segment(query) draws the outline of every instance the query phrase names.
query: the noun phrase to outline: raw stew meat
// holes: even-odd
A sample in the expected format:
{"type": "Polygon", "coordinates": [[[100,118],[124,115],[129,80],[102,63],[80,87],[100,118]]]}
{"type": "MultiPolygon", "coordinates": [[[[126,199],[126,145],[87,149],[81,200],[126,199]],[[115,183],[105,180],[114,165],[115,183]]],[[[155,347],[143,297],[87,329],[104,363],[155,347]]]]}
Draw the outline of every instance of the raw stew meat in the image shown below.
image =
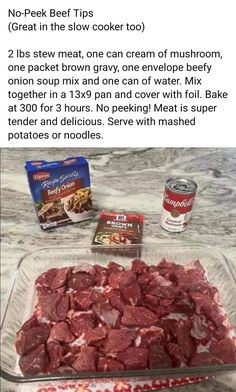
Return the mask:
{"type": "Polygon", "coordinates": [[[20,369],[24,375],[48,374],[62,374],[86,372],[102,372],[222,364],[236,363],[236,341],[226,313],[220,302],[217,288],[208,282],[204,268],[198,260],[183,266],[163,259],[158,265],[148,265],[140,259],[134,259],[128,269],[111,261],[107,267],[82,263],[77,266],[62,268],[53,268],[36,278],[37,303],[32,317],[24,323],[17,333],[16,350],[20,357],[19,361],[20,369]]]}

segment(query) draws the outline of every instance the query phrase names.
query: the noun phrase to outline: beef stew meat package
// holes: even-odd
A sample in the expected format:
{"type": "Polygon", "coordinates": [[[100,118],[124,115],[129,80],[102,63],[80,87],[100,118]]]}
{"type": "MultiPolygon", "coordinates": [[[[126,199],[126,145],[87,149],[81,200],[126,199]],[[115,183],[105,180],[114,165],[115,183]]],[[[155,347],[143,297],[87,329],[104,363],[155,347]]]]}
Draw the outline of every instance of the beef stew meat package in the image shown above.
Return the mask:
{"type": "Polygon", "coordinates": [[[102,211],[99,215],[99,219],[98,223],[92,243],[98,245],[124,245],[139,244],[141,243],[143,227],[144,216],[140,214],[130,213],[126,213],[108,212],[102,211]]]}
{"type": "Polygon", "coordinates": [[[196,260],[184,266],[162,259],[159,264],[147,265],[142,259],[134,259],[127,268],[112,261],[106,266],[82,263],[72,267],[52,268],[39,276],[36,280],[37,302],[31,318],[25,322],[17,333],[16,340],[16,351],[20,357],[19,365],[23,375],[50,374],[64,374],[86,372],[102,372],[179,367],[189,367],[236,363],[236,341],[228,318],[219,298],[218,290],[208,282],[205,271],[200,261],[196,260]]]}
{"type": "Polygon", "coordinates": [[[36,212],[41,228],[44,230],[60,226],[85,220],[92,218],[92,201],[89,170],[88,163],[84,157],[67,158],[63,161],[56,161],[52,162],[42,161],[27,161],[25,166],[28,178],[29,185],[31,192],[36,212]]]}

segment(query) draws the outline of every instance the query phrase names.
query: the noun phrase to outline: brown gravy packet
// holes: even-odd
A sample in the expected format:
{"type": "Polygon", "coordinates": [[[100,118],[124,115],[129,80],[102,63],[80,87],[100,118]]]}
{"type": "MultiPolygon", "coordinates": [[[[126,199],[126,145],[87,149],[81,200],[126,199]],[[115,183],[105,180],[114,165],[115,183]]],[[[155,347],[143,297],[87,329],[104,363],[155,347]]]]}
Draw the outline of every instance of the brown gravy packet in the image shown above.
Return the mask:
{"type": "Polygon", "coordinates": [[[102,211],[99,215],[99,218],[96,230],[92,241],[92,245],[114,246],[115,247],[120,246],[120,247],[124,246],[124,250],[119,249],[119,253],[121,252],[127,254],[127,252],[133,254],[133,245],[141,244],[142,240],[143,227],[144,217],[142,214],[132,213],[122,213],[102,211]],[[130,246],[130,249],[127,247],[130,246]]]}

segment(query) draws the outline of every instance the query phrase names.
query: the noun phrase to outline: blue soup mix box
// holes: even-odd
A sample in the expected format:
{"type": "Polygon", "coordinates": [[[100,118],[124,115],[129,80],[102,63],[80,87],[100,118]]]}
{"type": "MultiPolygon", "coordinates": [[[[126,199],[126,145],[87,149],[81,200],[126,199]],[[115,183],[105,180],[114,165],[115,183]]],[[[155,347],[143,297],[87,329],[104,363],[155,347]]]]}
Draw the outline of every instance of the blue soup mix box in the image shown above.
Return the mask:
{"type": "Polygon", "coordinates": [[[59,161],[48,162],[46,161],[26,161],[25,169],[27,173],[29,185],[38,219],[41,227],[44,230],[64,225],[83,221],[92,218],[92,200],[89,167],[87,160],[83,157],[74,157],[59,161]]]}

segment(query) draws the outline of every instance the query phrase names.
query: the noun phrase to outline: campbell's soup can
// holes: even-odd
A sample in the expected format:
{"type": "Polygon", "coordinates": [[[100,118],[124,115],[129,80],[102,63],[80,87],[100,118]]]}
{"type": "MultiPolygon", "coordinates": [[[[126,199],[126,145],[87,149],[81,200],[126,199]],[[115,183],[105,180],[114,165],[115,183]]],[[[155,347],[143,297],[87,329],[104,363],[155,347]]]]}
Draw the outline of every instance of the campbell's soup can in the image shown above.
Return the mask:
{"type": "Polygon", "coordinates": [[[180,232],[186,230],[190,219],[193,205],[194,201],[196,195],[197,185],[194,181],[187,179],[177,178],[175,179],[171,178],[167,180],[165,187],[163,201],[163,209],[161,217],[161,226],[166,230],[172,232],[180,232]]]}

